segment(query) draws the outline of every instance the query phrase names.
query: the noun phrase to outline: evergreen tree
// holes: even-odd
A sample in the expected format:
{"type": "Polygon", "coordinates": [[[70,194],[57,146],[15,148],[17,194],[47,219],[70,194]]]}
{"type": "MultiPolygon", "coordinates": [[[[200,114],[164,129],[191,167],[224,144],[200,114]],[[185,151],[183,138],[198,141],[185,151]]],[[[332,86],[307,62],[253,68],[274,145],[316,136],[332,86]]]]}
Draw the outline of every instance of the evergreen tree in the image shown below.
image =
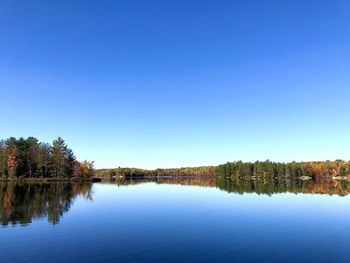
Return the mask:
{"type": "Polygon", "coordinates": [[[72,150],[68,148],[64,140],[60,137],[57,138],[57,139],[53,141],[52,148],[51,153],[52,151],[52,162],[53,172],[54,176],[60,177],[65,176],[72,176],[75,158],[74,154],[72,150]]]}

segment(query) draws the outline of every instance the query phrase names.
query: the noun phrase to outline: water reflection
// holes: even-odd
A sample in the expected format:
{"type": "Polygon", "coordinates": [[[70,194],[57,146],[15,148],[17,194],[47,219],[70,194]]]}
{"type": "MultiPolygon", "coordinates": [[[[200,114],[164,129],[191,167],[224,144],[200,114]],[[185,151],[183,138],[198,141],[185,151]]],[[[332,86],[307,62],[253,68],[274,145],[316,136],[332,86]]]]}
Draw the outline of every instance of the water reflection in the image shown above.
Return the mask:
{"type": "MultiPolygon", "coordinates": [[[[79,196],[92,201],[92,183],[69,183],[65,182],[45,183],[29,183],[7,182],[0,182],[0,222],[2,226],[15,225],[29,225],[34,219],[46,218],[52,224],[57,224],[62,216],[69,211],[75,199],[79,196]]],[[[348,181],[325,180],[312,181],[292,180],[287,178],[283,179],[273,180],[254,179],[250,178],[233,180],[225,180],[212,178],[208,179],[184,178],[151,178],[147,179],[129,179],[107,180],[102,181],[102,183],[109,184],[114,184],[118,186],[138,184],[152,182],[161,184],[195,185],[205,187],[214,187],[230,193],[244,194],[245,193],[253,193],[269,195],[288,192],[293,193],[316,194],[323,194],[344,196],[350,194],[350,185],[348,181]]]]}
{"type": "Polygon", "coordinates": [[[20,224],[21,225],[26,225],[31,224],[32,220],[45,217],[50,223],[55,224],[59,223],[60,219],[64,213],[68,212],[77,196],[81,196],[87,199],[92,199],[91,194],[92,183],[64,183],[60,182],[52,183],[29,183],[7,182],[2,182],[0,185],[0,222],[3,226],[20,224]]]}
{"type": "Polygon", "coordinates": [[[240,194],[249,193],[253,193],[270,195],[280,193],[289,193],[320,194],[335,195],[344,196],[350,194],[350,182],[343,180],[333,180],[329,179],[315,180],[305,180],[286,178],[272,179],[264,179],[244,178],[232,180],[233,179],[221,179],[209,178],[211,179],[189,178],[185,179],[181,178],[150,178],[148,179],[129,179],[107,180],[101,183],[114,183],[121,185],[141,184],[142,183],[153,182],[161,184],[169,184],[192,185],[207,187],[213,187],[218,188],[229,193],[235,193],[240,194]]]}

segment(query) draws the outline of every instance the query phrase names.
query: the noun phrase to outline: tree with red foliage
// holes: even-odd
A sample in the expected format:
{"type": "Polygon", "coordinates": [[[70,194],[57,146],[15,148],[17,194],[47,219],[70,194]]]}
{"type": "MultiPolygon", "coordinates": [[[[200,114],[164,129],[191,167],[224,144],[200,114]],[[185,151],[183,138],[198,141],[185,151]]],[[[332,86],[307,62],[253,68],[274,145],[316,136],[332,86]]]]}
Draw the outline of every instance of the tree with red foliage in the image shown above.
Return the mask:
{"type": "Polygon", "coordinates": [[[18,152],[16,147],[12,147],[9,152],[7,161],[8,171],[9,176],[16,176],[17,172],[18,164],[19,166],[18,156],[18,152]]]}
{"type": "Polygon", "coordinates": [[[73,169],[73,176],[76,177],[85,177],[83,178],[92,177],[94,174],[94,162],[92,161],[86,161],[86,160],[82,162],[75,162],[73,169]]]}

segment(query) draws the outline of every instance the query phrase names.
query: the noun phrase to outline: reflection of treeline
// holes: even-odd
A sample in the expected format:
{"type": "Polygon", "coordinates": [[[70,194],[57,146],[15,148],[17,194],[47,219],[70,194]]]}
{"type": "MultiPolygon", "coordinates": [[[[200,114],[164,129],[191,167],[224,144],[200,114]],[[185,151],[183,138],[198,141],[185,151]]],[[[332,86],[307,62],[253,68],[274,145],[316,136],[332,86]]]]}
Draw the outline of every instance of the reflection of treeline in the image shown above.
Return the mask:
{"type": "Polygon", "coordinates": [[[63,214],[68,211],[77,196],[82,196],[87,199],[91,199],[91,191],[92,183],[68,183],[59,182],[55,183],[18,183],[13,181],[0,183],[0,223],[4,226],[10,224],[14,225],[18,224],[25,225],[31,223],[33,219],[47,217],[48,221],[53,224],[58,223],[63,214]]]}
{"type": "Polygon", "coordinates": [[[32,178],[41,177],[45,178],[58,177],[91,177],[93,174],[93,162],[83,161],[85,162],[78,162],[75,157],[73,152],[60,137],[51,144],[39,142],[35,137],[28,137],[27,139],[21,138],[17,139],[12,137],[5,140],[0,140],[0,177],[8,177],[12,178],[25,177],[32,178]]]}
{"type": "Polygon", "coordinates": [[[270,195],[278,193],[302,193],[338,195],[346,195],[350,194],[350,184],[345,181],[339,181],[327,179],[315,180],[310,180],[306,181],[295,179],[283,178],[281,179],[261,179],[255,180],[243,179],[223,180],[219,179],[215,182],[217,187],[228,192],[241,193],[239,194],[248,193],[266,194],[270,195]]]}
{"type": "Polygon", "coordinates": [[[151,183],[149,182],[160,184],[168,184],[189,185],[193,185],[207,187],[211,187],[216,186],[216,180],[215,178],[211,178],[191,177],[151,177],[144,179],[145,178],[141,178],[129,177],[131,178],[126,178],[110,179],[106,178],[100,183],[123,185],[129,185],[145,183],[151,183]]]}
{"type": "Polygon", "coordinates": [[[258,161],[253,163],[240,161],[236,162],[229,162],[218,166],[198,167],[166,169],[147,170],[132,168],[100,169],[96,171],[96,175],[102,177],[164,177],[168,176],[181,177],[228,177],[232,178],[251,177],[262,177],[266,178],[285,177],[299,177],[306,176],[314,178],[321,177],[346,176],[350,176],[350,162],[338,160],[333,162],[329,161],[321,162],[301,162],[281,163],[268,161],[260,162],[258,161]]]}
{"type": "Polygon", "coordinates": [[[304,180],[285,178],[276,179],[259,178],[261,179],[247,178],[224,179],[216,178],[201,179],[199,178],[188,178],[184,179],[179,177],[177,178],[157,178],[137,179],[127,178],[108,181],[108,183],[115,183],[119,185],[128,185],[152,182],[159,184],[169,184],[190,185],[206,187],[215,187],[220,189],[229,193],[239,193],[237,194],[250,193],[265,194],[270,195],[280,193],[303,193],[318,194],[341,195],[346,195],[350,194],[350,183],[346,181],[341,181],[326,179],[302,181],[304,180]]]}

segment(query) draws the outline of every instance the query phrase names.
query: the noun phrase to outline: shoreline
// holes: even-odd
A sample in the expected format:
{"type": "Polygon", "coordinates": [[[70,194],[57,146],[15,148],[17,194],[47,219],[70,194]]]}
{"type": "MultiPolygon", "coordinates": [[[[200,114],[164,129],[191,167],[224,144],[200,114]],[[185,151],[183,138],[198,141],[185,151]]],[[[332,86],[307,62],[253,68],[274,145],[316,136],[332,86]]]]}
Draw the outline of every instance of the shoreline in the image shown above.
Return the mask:
{"type": "MultiPolygon", "coordinates": [[[[69,177],[71,178],[58,177],[52,178],[34,178],[36,177],[28,178],[30,177],[23,178],[5,177],[0,177],[0,182],[12,181],[17,182],[100,182],[104,180],[111,180],[130,179],[134,180],[138,179],[142,180],[143,179],[172,179],[170,178],[177,179],[213,179],[224,180],[229,179],[227,180],[234,179],[244,179],[244,177],[233,178],[229,177],[193,176],[117,176],[111,177],[105,176],[99,177],[95,177],[87,178],[80,177],[82,178],[69,177]]],[[[274,180],[280,180],[287,179],[307,181],[311,180],[311,181],[319,179],[325,179],[337,181],[350,181],[350,178],[346,176],[325,176],[314,178],[308,176],[294,177],[282,176],[284,177],[275,177],[274,180]]],[[[253,176],[249,178],[254,181],[257,180],[265,178],[263,177],[257,176],[253,176]]]]}

